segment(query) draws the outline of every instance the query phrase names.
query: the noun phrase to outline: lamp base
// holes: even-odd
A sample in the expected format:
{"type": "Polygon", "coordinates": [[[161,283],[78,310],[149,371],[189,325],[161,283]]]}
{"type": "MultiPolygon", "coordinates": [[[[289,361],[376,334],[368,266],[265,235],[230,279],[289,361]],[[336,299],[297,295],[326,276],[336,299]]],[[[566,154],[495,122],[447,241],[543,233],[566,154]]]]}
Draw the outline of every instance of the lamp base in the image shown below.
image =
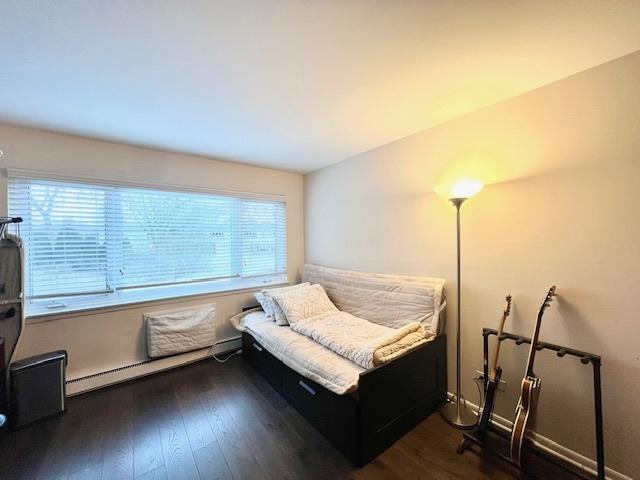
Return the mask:
{"type": "Polygon", "coordinates": [[[470,429],[476,426],[478,422],[478,417],[471,409],[462,404],[460,406],[460,415],[458,416],[457,406],[455,402],[448,402],[440,410],[440,414],[445,421],[456,428],[465,429],[470,429]]]}

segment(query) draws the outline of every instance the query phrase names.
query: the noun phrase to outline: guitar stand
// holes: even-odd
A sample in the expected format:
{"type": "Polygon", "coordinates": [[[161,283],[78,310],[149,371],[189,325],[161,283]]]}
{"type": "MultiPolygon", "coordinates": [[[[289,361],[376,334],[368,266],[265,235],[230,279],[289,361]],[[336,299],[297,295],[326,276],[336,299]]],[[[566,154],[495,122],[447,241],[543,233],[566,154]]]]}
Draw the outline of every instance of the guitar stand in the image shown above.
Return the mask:
{"type": "MultiPolygon", "coordinates": [[[[546,349],[555,351],[557,356],[563,359],[566,355],[578,357],[583,365],[591,364],[593,368],[594,401],[596,444],[597,480],[605,480],[602,403],[601,392],[601,357],[597,355],[554,344],[539,341],[536,346],[537,351],[546,349]]],[[[495,329],[483,328],[483,379],[485,390],[488,381],[489,369],[489,336],[499,334],[495,329]]],[[[456,453],[461,454],[473,444],[483,447],[483,439],[477,435],[478,431],[474,430],[470,433],[465,433],[456,453]]],[[[531,338],[504,332],[500,337],[498,341],[512,340],[518,345],[531,344],[531,338]]],[[[518,465],[507,456],[489,449],[485,449],[518,469],[522,471],[522,467],[518,465]]]]}

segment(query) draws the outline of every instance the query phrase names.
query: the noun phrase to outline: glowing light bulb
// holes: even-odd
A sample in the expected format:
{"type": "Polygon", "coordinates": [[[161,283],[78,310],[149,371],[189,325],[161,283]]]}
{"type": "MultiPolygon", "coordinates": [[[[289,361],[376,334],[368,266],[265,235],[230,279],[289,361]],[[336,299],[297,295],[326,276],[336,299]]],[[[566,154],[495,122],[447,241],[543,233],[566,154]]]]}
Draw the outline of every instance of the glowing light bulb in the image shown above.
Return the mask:
{"type": "Polygon", "coordinates": [[[484,186],[481,181],[468,178],[462,178],[449,185],[439,185],[434,188],[437,194],[446,199],[467,199],[477,194],[484,186]]]}

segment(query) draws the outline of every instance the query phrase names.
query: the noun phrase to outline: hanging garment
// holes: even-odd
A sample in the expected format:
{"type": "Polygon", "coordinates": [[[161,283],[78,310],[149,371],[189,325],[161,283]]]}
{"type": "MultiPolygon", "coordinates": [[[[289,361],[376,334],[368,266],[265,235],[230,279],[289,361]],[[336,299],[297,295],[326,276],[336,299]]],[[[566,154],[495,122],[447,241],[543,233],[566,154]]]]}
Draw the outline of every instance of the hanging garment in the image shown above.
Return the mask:
{"type": "Polygon", "coordinates": [[[20,240],[12,235],[7,235],[0,239],[0,337],[3,341],[3,349],[0,353],[0,413],[7,411],[7,380],[8,366],[14,357],[24,326],[23,279],[24,266],[22,246],[20,240]]]}

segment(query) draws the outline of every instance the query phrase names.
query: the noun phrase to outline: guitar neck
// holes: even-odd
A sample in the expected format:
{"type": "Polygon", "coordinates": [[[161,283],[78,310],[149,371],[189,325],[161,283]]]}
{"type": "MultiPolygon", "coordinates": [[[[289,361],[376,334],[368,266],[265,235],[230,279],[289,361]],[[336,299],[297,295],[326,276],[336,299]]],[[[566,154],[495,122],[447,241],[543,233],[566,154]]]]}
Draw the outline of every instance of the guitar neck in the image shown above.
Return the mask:
{"type": "Polygon", "coordinates": [[[489,376],[490,381],[495,381],[497,377],[497,373],[498,361],[501,343],[500,339],[503,333],[505,321],[506,321],[507,315],[503,315],[500,322],[498,332],[497,339],[497,343],[493,358],[491,369],[489,376]]]}
{"type": "Polygon", "coordinates": [[[537,319],[533,337],[532,337],[530,349],[528,357],[527,366],[525,377],[534,377],[535,375],[533,371],[534,362],[535,358],[535,354],[537,350],[536,346],[537,346],[541,324],[542,316],[543,315],[539,314],[537,319]]]}
{"type": "Polygon", "coordinates": [[[533,370],[534,363],[542,320],[545,311],[554,297],[555,295],[556,286],[554,284],[549,290],[538,312],[535,329],[532,337],[525,377],[535,377],[533,370]]]}

